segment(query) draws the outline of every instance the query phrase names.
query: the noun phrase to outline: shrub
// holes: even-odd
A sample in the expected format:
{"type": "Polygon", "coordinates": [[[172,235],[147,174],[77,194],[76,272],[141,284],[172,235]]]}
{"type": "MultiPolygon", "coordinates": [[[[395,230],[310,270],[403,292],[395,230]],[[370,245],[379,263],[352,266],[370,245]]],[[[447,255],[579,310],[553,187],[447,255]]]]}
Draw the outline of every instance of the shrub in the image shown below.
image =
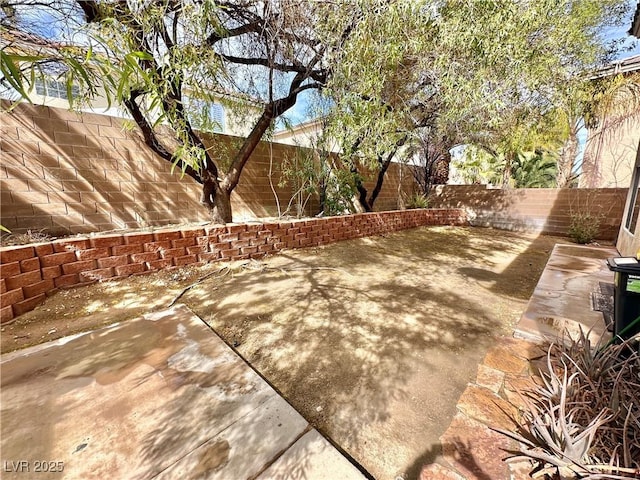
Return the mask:
{"type": "Polygon", "coordinates": [[[568,231],[568,236],[577,243],[581,244],[585,244],[589,243],[595,239],[598,233],[603,216],[589,213],[571,213],[571,219],[568,231]]]}
{"type": "Polygon", "coordinates": [[[527,406],[522,415],[521,426],[517,432],[498,431],[520,442],[520,450],[512,453],[507,461],[529,460],[533,462],[535,477],[558,479],[614,479],[637,478],[640,471],[640,389],[640,353],[631,347],[633,341],[592,349],[587,336],[582,331],[579,338],[550,348],[547,358],[547,372],[541,372],[543,384],[532,390],[520,392],[527,406]]]}
{"type": "Polygon", "coordinates": [[[406,205],[406,209],[413,209],[428,208],[429,202],[428,198],[423,194],[415,194],[407,200],[406,205]]]}

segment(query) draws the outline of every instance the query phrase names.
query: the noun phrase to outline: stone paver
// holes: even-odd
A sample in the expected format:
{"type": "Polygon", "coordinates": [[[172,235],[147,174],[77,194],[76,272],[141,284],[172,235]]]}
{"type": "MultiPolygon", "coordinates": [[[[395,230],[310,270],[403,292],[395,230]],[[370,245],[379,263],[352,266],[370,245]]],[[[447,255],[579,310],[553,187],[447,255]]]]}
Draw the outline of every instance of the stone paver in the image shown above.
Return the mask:
{"type": "MultiPolygon", "coordinates": [[[[241,480],[258,476],[275,462],[292,446],[297,456],[296,473],[308,479],[321,478],[315,465],[330,465],[339,471],[352,472],[348,478],[364,478],[355,467],[322,437],[256,373],[185,306],[177,307],[94,331],[4,355],[0,363],[1,383],[2,479],[61,478],[60,472],[36,473],[37,461],[48,460],[57,468],[64,465],[64,479],[143,478],[184,479],[201,478],[241,480]],[[300,437],[316,432],[308,465],[306,452],[299,453],[300,437]]],[[[284,467],[273,478],[292,478],[284,467]]]]}

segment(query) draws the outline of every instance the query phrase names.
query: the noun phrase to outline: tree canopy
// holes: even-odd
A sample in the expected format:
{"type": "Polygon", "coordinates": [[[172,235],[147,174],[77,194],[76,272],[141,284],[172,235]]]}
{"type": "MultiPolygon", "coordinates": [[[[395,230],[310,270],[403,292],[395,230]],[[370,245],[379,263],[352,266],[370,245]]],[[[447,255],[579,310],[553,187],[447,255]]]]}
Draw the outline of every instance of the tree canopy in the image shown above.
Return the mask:
{"type": "MultiPolygon", "coordinates": [[[[354,176],[363,206],[371,208],[390,162],[414,150],[412,143],[437,145],[444,153],[457,144],[474,144],[491,151],[503,151],[507,175],[518,151],[533,150],[546,145],[528,145],[532,138],[541,138],[539,124],[557,113],[588,80],[586,73],[609,59],[617,47],[599,36],[604,27],[621,23],[629,6],[625,0],[566,0],[506,1],[406,0],[267,1],[161,0],[150,2],[83,0],[2,0],[0,22],[3,33],[18,30],[54,37],[57,42],[32,53],[3,48],[2,63],[3,81],[25,96],[36,74],[47,74],[47,65],[57,65],[69,85],[78,84],[87,96],[102,88],[113,102],[124,105],[142,132],[146,142],[156,153],[202,185],[202,203],[210,210],[213,222],[231,221],[230,197],[254,148],[280,117],[294,106],[304,91],[319,91],[329,106],[325,112],[328,136],[340,143],[343,167],[354,176]],[[236,144],[206,144],[194,125],[213,121],[205,108],[198,122],[188,100],[223,101],[251,127],[248,135],[236,144]],[[361,182],[363,170],[378,172],[378,183],[369,197],[361,182]],[[45,30],[34,27],[34,19],[46,12],[53,20],[45,30]],[[169,125],[173,139],[168,142],[160,133],[160,125],[169,125]]],[[[562,141],[569,135],[556,128],[548,131],[562,141]]]]}

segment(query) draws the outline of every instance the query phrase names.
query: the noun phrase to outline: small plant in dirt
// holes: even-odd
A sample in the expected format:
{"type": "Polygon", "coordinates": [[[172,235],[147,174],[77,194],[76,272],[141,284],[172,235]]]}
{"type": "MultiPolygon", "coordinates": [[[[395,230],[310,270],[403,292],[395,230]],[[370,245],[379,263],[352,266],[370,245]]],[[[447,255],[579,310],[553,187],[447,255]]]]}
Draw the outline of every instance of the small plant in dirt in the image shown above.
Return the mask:
{"type": "Polygon", "coordinates": [[[2,246],[23,245],[34,243],[44,242],[52,240],[54,238],[46,233],[42,230],[38,231],[28,230],[24,233],[10,233],[6,230],[9,234],[2,237],[2,246]]]}
{"type": "Polygon", "coordinates": [[[406,203],[406,209],[415,209],[428,208],[429,202],[428,198],[424,194],[420,194],[416,193],[409,198],[406,203]]]}
{"type": "Polygon", "coordinates": [[[629,341],[621,344],[591,347],[588,336],[581,332],[580,338],[550,347],[547,358],[547,371],[541,372],[542,382],[537,388],[520,392],[526,406],[520,422],[521,427],[515,432],[495,429],[519,442],[520,450],[510,452],[507,462],[529,460],[533,463],[532,477],[550,480],[573,479],[617,479],[640,478],[640,355],[629,341]]]}
{"type": "Polygon", "coordinates": [[[586,244],[592,242],[596,237],[599,231],[600,226],[603,219],[603,215],[598,215],[582,212],[584,213],[572,213],[568,233],[570,238],[577,243],[582,244],[586,244]]]}

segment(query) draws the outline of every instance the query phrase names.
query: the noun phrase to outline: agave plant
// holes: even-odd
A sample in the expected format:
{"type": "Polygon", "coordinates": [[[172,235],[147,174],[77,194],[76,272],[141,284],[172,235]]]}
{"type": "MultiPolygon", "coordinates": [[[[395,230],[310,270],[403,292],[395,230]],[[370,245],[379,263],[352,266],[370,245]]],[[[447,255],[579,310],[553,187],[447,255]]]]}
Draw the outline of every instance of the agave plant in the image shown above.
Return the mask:
{"type": "Polygon", "coordinates": [[[519,392],[525,405],[520,428],[515,432],[495,429],[520,443],[519,450],[510,452],[507,462],[530,460],[535,465],[531,476],[555,479],[617,479],[640,478],[640,352],[631,348],[631,341],[616,345],[597,345],[592,349],[587,334],[581,332],[578,338],[550,346],[547,356],[547,371],[541,371],[542,382],[536,388],[519,392]]]}

